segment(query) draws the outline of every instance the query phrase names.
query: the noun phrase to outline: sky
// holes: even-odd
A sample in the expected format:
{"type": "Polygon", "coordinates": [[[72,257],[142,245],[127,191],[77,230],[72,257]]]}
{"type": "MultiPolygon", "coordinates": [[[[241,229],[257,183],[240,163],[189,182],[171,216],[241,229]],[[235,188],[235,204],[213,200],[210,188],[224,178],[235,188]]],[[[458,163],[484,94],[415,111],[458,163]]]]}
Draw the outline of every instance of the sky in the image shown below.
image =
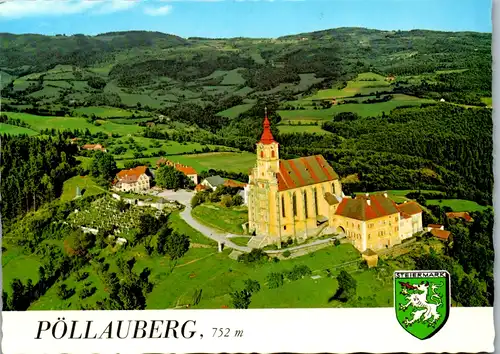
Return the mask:
{"type": "Polygon", "coordinates": [[[20,33],[35,33],[51,35],[60,34],[70,35],[78,33],[90,35],[113,31],[139,30],[158,31],[185,37],[227,38],[232,37],[274,38],[280,36],[340,27],[361,27],[385,30],[400,30],[423,29],[449,31],[465,31],[492,32],[491,0],[0,0],[0,32],[20,33]]]}

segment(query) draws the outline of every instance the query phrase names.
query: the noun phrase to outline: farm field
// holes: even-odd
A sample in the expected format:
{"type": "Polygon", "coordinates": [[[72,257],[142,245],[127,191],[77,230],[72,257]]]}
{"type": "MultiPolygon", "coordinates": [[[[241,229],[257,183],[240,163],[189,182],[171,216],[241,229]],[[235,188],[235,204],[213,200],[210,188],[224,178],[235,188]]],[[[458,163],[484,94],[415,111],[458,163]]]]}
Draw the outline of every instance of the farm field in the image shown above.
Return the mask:
{"type": "MultiPolygon", "coordinates": [[[[163,155],[180,154],[192,152],[196,150],[201,151],[206,146],[199,143],[181,143],[174,141],[157,140],[155,139],[140,137],[132,137],[134,143],[129,142],[130,137],[127,138],[123,137],[114,141],[112,147],[110,147],[110,151],[114,154],[115,159],[118,160],[133,159],[136,152],[132,145],[137,145],[144,149],[139,153],[144,154],[158,153],[162,151],[163,155]],[[126,148],[126,152],[119,154],[113,152],[119,147],[126,148]]],[[[207,146],[211,148],[214,146],[207,146]]]]}
{"type": "Polygon", "coordinates": [[[90,176],[75,176],[65,181],[63,185],[63,189],[61,197],[61,201],[68,201],[74,199],[76,196],[76,192],[78,186],[83,198],[103,193],[106,193],[106,191],[92,180],[90,176]]]}
{"type": "Polygon", "coordinates": [[[384,79],[386,77],[373,73],[360,73],[355,80],[347,81],[347,86],[341,89],[335,88],[324,90],[319,90],[316,94],[306,98],[308,100],[322,99],[346,97],[350,97],[356,94],[367,94],[378,91],[381,92],[392,90],[390,83],[384,79]]]}
{"type": "Polygon", "coordinates": [[[230,118],[235,118],[239,116],[239,114],[246,112],[248,110],[253,107],[253,104],[241,104],[243,105],[238,105],[218,113],[219,116],[222,116],[230,118]]]}
{"type": "Polygon", "coordinates": [[[442,207],[446,206],[450,207],[453,211],[458,212],[463,212],[468,211],[466,212],[481,211],[486,209],[489,207],[479,205],[479,204],[473,201],[466,200],[460,199],[449,199],[437,200],[433,199],[431,200],[427,200],[427,205],[439,205],[442,207]]]}
{"type": "Polygon", "coordinates": [[[336,114],[342,112],[354,112],[362,117],[377,116],[383,113],[389,114],[391,110],[400,106],[419,105],[423,103],[431,103],[435,101],[427,99],[421,99],[405,95],[394,95],[394,97],[391,101],[377,103],[367,104],[360,103],[356,104],[346,104],[336,105],[326,109],[287,110],[279,110],[278,112],[284,122],[291,121],[308,121],[329,120],[336,114]]]}
{"type": "Polygon", "coordinates": [[[35,135],[39,134],[35,131],[31,129],[3,123],[0,123],[0,135],[2,134],[15,135],[24,135],[22,134],[31,135],[35,135]]]}
{"type": "MultiPolygon", "coordinates": [[[[416,190],[388,190],[386,191],[382,191],[370,192],[370,194],[383,194],[381,193],[387,192],[389,198],[393,200],[394,202],[399,203],[403,203],[404,201],[408,201],[412,199],[407,198],[406,195],[413,192],[419,192],[416,190]]],[[[443,192],[432,190],[421,190],[422,193],[443,193],[444,196],[443,192]]]]}
{"type": "MultiPolygon", "coordinates": [[[[248,152],[214,152],[212,153],[178,155],[167,155],[166,158],[172,161],[190,166],[197,170],[198,173],[204,170],[207,171],[210,169],[222,169],[233,172],[239,172],[248,173],[255,163],[255,155],[248,152]]],[[[130,159],[135,160],[150,162],[151,166],[155,166],[160,157],[155,157],[153,158],[148,158],[130,159]]],[[[127,160],[117,160],[117,166],[121,169],[127,160]]]]}
{"type": "Polygon", "coordinates": [[[248,211],[246,207],[239,207],[227,208],[223,206],[215,204],[207,203],[208,204],[203,204],[196,207],[192,210],[192,215],[200,222],[206,225],[220,230],[225,232],[237,234],[243,234],[244,232],[241,225],[248,222],[248,211]]]}
{"type": "Polygon", "coordinates": [[[85,118],[68,117],[39,116],[25,113],[3,112],[9,117],[16,118],[21,120],[28,124],[35,130],[51,129],[62,130],[84,130],[88,129],[92,133],[102,132],[109,133],[114,133],[122,135],[135,134],[141,132],[144,128],[133,125],[123,125],[105,121],[96,121],[101,125],[90,124],[85,118]]]}
{"type": "Polygon", "coordinates": [[[277,127],[280,133],[307,133],[328,134],[333,134],[330,132],[322,129],[320,125],[297,125],[283,124],[279,124],[281,125],[277,125],[277,127]]]}

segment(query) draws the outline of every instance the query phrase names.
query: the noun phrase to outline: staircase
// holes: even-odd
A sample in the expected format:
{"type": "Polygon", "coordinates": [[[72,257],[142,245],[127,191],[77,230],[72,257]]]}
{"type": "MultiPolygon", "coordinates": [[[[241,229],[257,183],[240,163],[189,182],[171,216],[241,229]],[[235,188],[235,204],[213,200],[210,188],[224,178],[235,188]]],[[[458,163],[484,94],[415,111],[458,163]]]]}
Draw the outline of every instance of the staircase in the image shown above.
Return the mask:
{"type": "Polygon", "coordinates": [[[261,248],[265,246],[265,242],[266,238],[265,236],[253,236],[250,240],[247,245],[248,247],[254,249],[252,248],[258,249],[256,248],[261,248]]]}

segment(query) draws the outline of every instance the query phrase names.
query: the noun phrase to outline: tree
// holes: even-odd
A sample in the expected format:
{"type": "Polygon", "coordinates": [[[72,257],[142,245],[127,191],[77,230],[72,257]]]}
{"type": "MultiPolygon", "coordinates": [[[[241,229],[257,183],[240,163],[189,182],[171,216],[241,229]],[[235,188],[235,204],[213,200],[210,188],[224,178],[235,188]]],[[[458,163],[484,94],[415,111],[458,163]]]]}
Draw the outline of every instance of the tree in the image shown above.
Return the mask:
{"type": "Polygon", "coordinates": [[[205,202],[208,197],[208,193],[206,192],[197,192],[193,197],[191,201],[191,206],[193,209],[197,206],[200,205],[205,202]]]}
{"type": "Polygon", "coordinates": [[[260,291],[261,287],[259,282],[254,280],[248,279],[244,281],[244,290],[245,290],[252,294],[260,291]]]}
{"type": "Polygon", "coordinates": [[[249,305],[251,301],[251,296],[252,294],[248,291],[244,289],[244,290],[235,291],[230,294],[232,300],[233,306],[237,309],[248,309],[249,305]]]}
{"type": "Polygon", "coordinates": [[[177,260],[183,256],[189,249],[190,243],[189,237],[185,235],[178,233],[174,231],[166,238],[165,249],[166,254],[168,255],[171,260],[177,260]]]}
{"type": "Polygon", "coordinates": [[[244,201],[243,197],[239,194],[237,194],[232,197],[232,202],[233,206],[238,206],[242,205],[244,201]]]}
{"type": "Polygon", "coordinates": [[[71,232],[66,238],[64,242],[64,246],[66,253],[70,256],[74,256],[81,257],[87,255],[89,249],[93,247],[95,243],[96,237],[91,233],[84,233],[82,230],[78,229],[71,232]]]}
{"type": "Polygon", "coordinates": [[[338,289],[334,297],[335,300],[339,300],[345,302],[353,298],[356,294],[357,283],[355,279],[348,273],[344,270],[341,270],[337,278],[338,285],[338,289]]]}
{"type": "Polygon", "coordinates": [[[169,189],[177,189],[184,188],[190,185],[190,181],[188,177],[181,172],[175,169],[173,166],[163,165],[158,169],[155,177],[156,183],[158,186],[169,189]]]}
{"type": "Polygon", "coordinates": [[[57,289],[57,295],[61,300],[65,300],[69,298],[75,293],[75,289],[69,289],[66,284],[61,284],[57,289]]]}
{"type": "Polygon", "coordinates": [[[101,90],[102,89],[106,86],[106,81],[103,79],[97,76],[93,76],[89,78],[87,82],[89,86],[95,89],[101,90]]]}
{"type": "Polygon", "coordinates": [[[90,166],[90,174],[94,177],[100,177],[107,181],[111,181],[115,177],[115,173],[117,168],[116,163],[112,155],[105,153],[101,151],[97,151],[94,157],[90,166]]]}
{"type": "Polygon", "coordinates": [[[153,216],[149,214],[144,214],[139,217],[138,231],[139,230],[140,237],[144,237],[148,235],[152,235],[156,233],[157,232],[159,227],[157,219],[153,216]]]}
{"type": "Polygon", "coordinates": [[[480,307],[489,305],[488,300],[481,284],[473,275],[465,274],[461,281],[459,286],[456,290],[457,293],[456,296],[457,301],[461,303],[463,306],[470,307],[480,307]]]}
{"type": "Polygon", "coordinates": [[[233,200],[231,196],[229,195],[226,195],[222,196],[220,204],[227,208],[233,206],[233,200]]]}

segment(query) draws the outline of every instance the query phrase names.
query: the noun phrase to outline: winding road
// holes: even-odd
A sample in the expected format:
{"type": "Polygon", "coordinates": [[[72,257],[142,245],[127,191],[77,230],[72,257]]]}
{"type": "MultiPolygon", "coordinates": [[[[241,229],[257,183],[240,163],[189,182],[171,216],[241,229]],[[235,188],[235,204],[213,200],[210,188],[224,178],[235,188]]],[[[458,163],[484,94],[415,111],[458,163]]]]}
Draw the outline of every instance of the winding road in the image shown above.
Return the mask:
{"type": "MultiPolygon", "coordinates": [[[[229,237],[242,237],[239,235],[229,233],[225,233],[202,224],[199,222],[192,216],[191,200],[194,194],[194,192],[183,190],[173,191],[169,189],[158,194],[157,196],[169,200],[174,200],[185,206],[184,210],[180,214],[181,218],[190,226],[212,240],[223,243],[225,247],[228,247],[243,252],[249,252],[252,250],[250,247],[238,245],[231,241],[229,237]]],[[[287,250],[291,251],[331,242],[332,239],[326,239],[322,240],[317,240],[310,243],[288,248],[287,250]]],[[[272,254],[278,254],[284,250],[270,250],[265,253],[272,254]]]]}

